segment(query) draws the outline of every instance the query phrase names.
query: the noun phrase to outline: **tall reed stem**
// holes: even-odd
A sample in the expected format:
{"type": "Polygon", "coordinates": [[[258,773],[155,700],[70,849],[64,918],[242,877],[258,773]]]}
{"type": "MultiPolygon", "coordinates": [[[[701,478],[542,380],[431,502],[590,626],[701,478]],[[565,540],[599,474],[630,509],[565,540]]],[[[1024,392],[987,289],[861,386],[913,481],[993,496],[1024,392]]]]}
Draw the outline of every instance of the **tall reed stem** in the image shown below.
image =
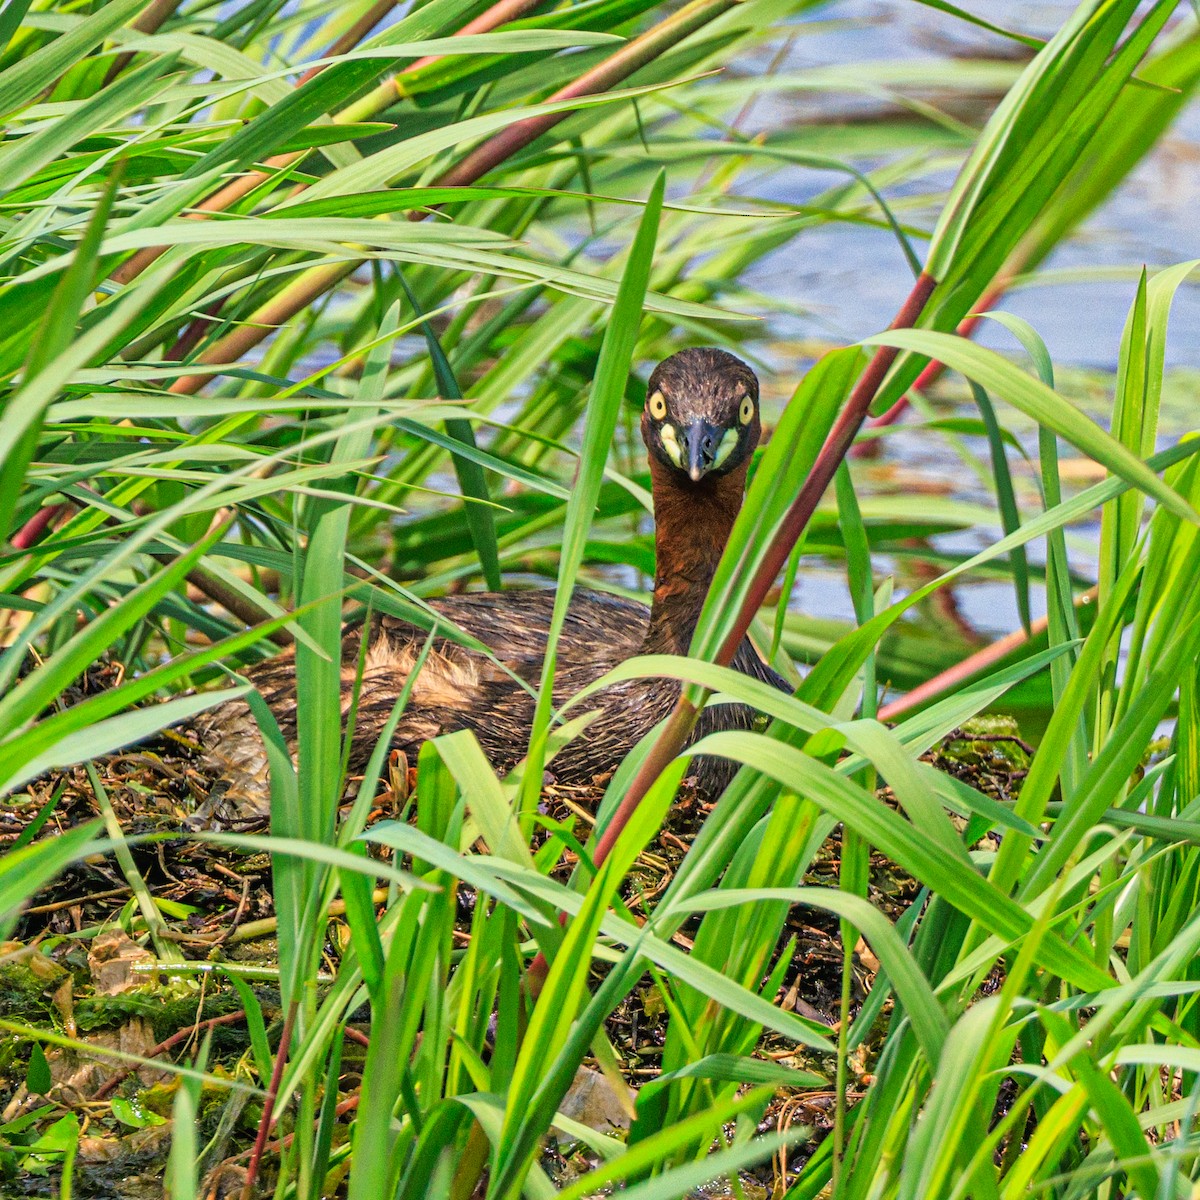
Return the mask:
{"type": "MultiPolygon", "coordinates": [[[[803,486],[782,520],[755,575],[736,623],[717,653],[716,662],[728,666],[797,540],[809,522],[821,498],[848,452],[869,411],[870,406],[898,354],[894,347],[881,347],[875,354],[855,386],[841,414],[828,436],[803,486]]],[[[912,328],[924,309],[937,284],[932,275],[922,272],[889,329],[912,328]]]]}
{"type": "MultiPolygon", "coordinates": [[[[714,658],[719,665],[729,665],[751,622],[851,446],[885,377],[899,353],[894,347],[880,347],[860,377],[816,459],[808,477],[783,518],[757,570],[733,628],[714,658]]],[[[699,716],[699,709],[684,693],[598,840],[592,860],[600,868],[651,786],[684,745],[699,716]]],[[[938,281],[923,271],[889,328],[912,328],[924,309],[938,281]]],[[[532,994],[539,992],[548,966],[541,953],[531,963],[526,982],[532,994]]]]}
{"type": "MultiPolygon", "coordinates": [[[[645,33],[633,39],[610,57],[549,97],[547,102],[557,102],[599,94],[610,89],[728,9],[733,8],[738,0],[695,0],[645,33]]],[[[524,148],[570,115],[570,110],[545,114],[516,122],[490,138],[444,174],[437,182],[437,186],[462,186],[473,182],[524,148]]]]}
{"type": "MultiPolygon", "coordinates": [[[[901,696],[879,708],[879,720],[891,721],[903,716],[945,694],[1000,662],[1009,655],[1048,629],[1049,621],[1047,617],[1041,617],[1032,622],[1028,631],[1019,629],[980,649],[901,696]]],[[[1091,587],[1076,598],[1075,605],[1080,608],[1096,602],[1098,587],[1091,587]]]]}
{"type": "Polygon", "coordinates": [[[271,1077],[264,1100],[263,1110],[258,1131],[241,1192],[241,1200],[251,1200],[255,1193],[255,1184],[270,1131],[275,1119],[274,1109],[289,1052],[298,1009],[298,1002],[293,999],[286,1014],[271,1077]]]}
{"type": "MultiPolygon", "coordinates": [[[[849,450],[875,396],[899,352],[893,347],[880,347],[863,372],[816,459],[812,469],[777,530],[757,570],[736,622],[714,659],[720,666],[729,664],[794,545],[811,518],[820,499],[849,450]]],[[[594,859],[597,867],[603,863],[626,824],[662,770],[682,748],[699,715],[699,709],[683,695],[598,842],[594,859]]],[[[915,324],[936,285],[936,280],[923,272],[889,328],[908,328],[915,324]]]]}

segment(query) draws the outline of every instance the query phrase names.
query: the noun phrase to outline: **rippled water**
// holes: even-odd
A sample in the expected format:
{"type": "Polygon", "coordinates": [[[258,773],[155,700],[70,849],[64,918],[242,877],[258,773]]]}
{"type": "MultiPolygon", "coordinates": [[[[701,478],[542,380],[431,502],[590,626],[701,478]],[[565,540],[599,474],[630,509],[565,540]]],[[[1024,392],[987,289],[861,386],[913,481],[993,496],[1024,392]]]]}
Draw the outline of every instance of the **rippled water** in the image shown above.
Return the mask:
{"type": "MultiPolygon", "coordinates": [[[[1027,318],[1044,337],[1056,365],[1067,376],[1064,389],[1106,427],[1112,379],[1085,380],[1069,368],[1108,372],[1116,366],[1121,331],[1141,265],[1164,266],[1200,255],[1200,103],[1192,103],[1152,153],[1070,240],[1058,248],[1042,269],[1049,273],[1104,268],[1106,277],[1082,282],[1049,282],[1009,294],[1000,306],[1027,318]]],[[[828,225],[810,230],[763,262],[749,277],[750,285],[809,310],[810,315],[779,320],[780,345],[774,362],[783,377],[799,373],[790,358],[797,339],[857,340],[887,325],[911,284],[911,273],[889,232],[848,225],[828,225]]],[[[1009,41],[908,0],[837,0],[801,23],[782,69],[792,72],[890,60],[928,65],[929,78],[936,78],[938,60],[991,57],[1011,49],[1009,41]]],[[[951,500],[995,506],[987,483],[971,473],[944,439],[913,430],[889,438],[880,462],[855,466],[856,482],[864,506],[903,497],[917,512],[951,500]]],[[[1200,403],[1200,285],[1183,287],[1173,308],[1166,359],[1176,378],[1163,402],[1162,441],[1174,441],[1185,429],[1196,428],[1200,403]]],[[[1011,584],[973,581],[955,589],[953,620],[988,638],[1019,626],[1011,584]]],[[[812,559],[802,572],[791,606],[811,614],[853,620],[853,612],[841,569],[812,559]]],[[[1074,6],[1062,0],[1035,3],[976,0],[965,7],[997,24],[1042,36],[1052,33],[1074,6]]],[[[779,127],[831,106],[831,95],[770,94],[753,111],[754,128],[779,127]]],[[[762,191],[798,203],[829,186],[832,176],[798,168],[776,173],[762,191]]],[[[981,524],[970,530],[931,538],[931,547],[944,552],[972,552],[1000,535],[998,525],[981,524]]],[[[1085,575],[1094,571],[1089,541],[1097,536],[1098,524],[1072,529],[1073,560],[1085,575]]],[[[1013,456],[1019,498],[1030,513],[1038,503],[1032,467],[1013,456]]],[[[1063,447],[1068,490],[1096,481],[1088,464],[1063,447]]],[[[1032,424],[1002,406],[1001,419],[1031,451],[1037,438],[1032,424]]],[[[1002,329],[981,330],[980,341],[1011,352],[1015,343],[1002,329]]],[[[987,449],[980,439],[964,439],[969,448],[986,461],[987,449]]],[[[878,555],[876,573],[889,574],[897,565],[878,555]]],[[[1034,587],[1034,616],[1042,609],[1039,587],[1034,587]]],[[[866,104],[834,95],[832,104],[866,104]]]]}
{"type": "MultiPolygon", "coordinates": [[[[1125,269],[1127,277],[1034,286],[1008,296],[1002,307],[1028,318],[1045,338],[1056,363],[1114,368],[1120,333],[1141,265],[1162,266],[1200,255],[1200,102],[1194,100],[1155,150],[1075,235],[1054,253],[1043,269],[1051,272],[1098,268],[1125,269]]],[[[858,339],[886,326],[911,282],[911,275],[889,232],[833,224],[815,229],[766,260],[750,279],[753,286],[814,310],[813,318],[792,323],[787,335],[858,339]]],[[[929,78],[937,79],[937,59],[987,57],[1011,53],[1012,42],[910,0],[836,0],[801,23],[782,69],[792,72],[886,60],[929,63],[929,78]]],[[[976,0],[965,7],[996,24],[1039,36],[1049,36],[1075,7],[1064,0],[976,0]]],[[[1200,366],[1200,285],[1182,289],[1173,311],[1168,363],[1200,366]]],[[[768,98],[755,112],[755,126],[785,123],[818,105],[829,112],[830,96],[784,97],[768,98]]],[[[830,176],[799,168],[775,175],[768,190],[772,196],[800,201],[829,185],[830,176]]],[[[1003,333],[987,330],[980,335],[985,344],[1004,345],[1003,333]]]]}

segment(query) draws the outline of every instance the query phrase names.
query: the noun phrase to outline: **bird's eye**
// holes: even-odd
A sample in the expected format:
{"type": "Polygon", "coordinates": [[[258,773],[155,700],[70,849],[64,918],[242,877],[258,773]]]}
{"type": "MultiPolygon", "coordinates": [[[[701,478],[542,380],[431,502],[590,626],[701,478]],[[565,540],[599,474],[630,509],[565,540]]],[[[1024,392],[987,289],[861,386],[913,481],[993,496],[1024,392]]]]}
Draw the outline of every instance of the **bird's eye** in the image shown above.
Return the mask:
{"type": "Polygon", "coordinates": [[[754,415],[754,405],[753,401],[748,395],[742,398],[739,414],[739,418],[742,425],[746,425],[750,423],[754,415]]]}
{"type": "Polygon", "coordinates": [[[648,404],[648,408],[652,417],[657,420],[661,420],[666,416],[667,406],[664,398],[661,392],[655,392],[649,397],[648,404]]]}

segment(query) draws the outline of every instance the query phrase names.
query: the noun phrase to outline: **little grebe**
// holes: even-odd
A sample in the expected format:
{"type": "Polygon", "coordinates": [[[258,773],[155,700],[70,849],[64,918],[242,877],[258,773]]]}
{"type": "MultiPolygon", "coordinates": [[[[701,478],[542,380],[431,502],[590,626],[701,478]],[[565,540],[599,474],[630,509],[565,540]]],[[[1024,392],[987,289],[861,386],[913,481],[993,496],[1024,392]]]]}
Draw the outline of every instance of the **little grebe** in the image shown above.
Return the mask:
{"type": "MultiPolygon", "coordinates": [[[[558,646],[553,700],[559,705],[621,662],[638,654],[686,654],[713,575],[741,505],[749,462],[760,435],[757,376],[742,360],[717,349],[686,349],[661,362],[651,376],[640,428],[648,451],[656,521],[656,573],[652,607],[589,590],[575,590],[558,646]]],[[[535,698],[508,673],[537,684],[555,595],[546,590],[464,594],[431,601],[432,608],[490,649],[507,670],[451,640],[436,640],[413,688],[392,745],[413,754],[425,740],[457,729],[471,729],[496,770],[508,771],[525,755],[535,698]]],[[[604,782],[632,747],[674,708],[680,684],[666,679],[637,679],[609,687],[592,699],[599,712],[583,733],[556,754],[548,769],[560,783],[589,784],[604,782]]],[[[197,723],[209,767],[220,782],[189,824],[228,824],[264,814],[267,800],[265,753],[248,705],[236,700],[216,708],[197,723]]],[[[371,618],[349,763],[352,771],[364,767],[428,633],[391,615],[371,618]]],[[[285,738],[294,746],[296,731],[294,659],[286,652],[245,672],[271,707],[285,738]]],[[[692,740],[719,729],[749,728],[754,712],[741,704],[720,704],[705,709],[692,740]]],[[[342,655],[343,713],[348,711],[359,670],[361,624],[347,628],[342,655]]],[[[704,756],[694,763],[700,793],[715,796],[731,778],[734,765],[704,756]]],[[[733,660],[734,668],[787,690],[786,685],[745,640],[733,660]]]]}

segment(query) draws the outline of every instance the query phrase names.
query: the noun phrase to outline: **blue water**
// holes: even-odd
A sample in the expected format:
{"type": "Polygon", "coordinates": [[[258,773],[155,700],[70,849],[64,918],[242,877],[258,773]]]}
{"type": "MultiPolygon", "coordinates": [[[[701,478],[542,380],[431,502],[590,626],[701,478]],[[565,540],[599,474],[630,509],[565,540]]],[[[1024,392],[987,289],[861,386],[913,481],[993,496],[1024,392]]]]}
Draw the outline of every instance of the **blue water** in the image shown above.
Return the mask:
{"type": "MultiPolygon", "coordinates": [[[[1200,102],[1193,102],[1140,166],[1042,268],[1047,282],[1009,293],[1000,306],[1025,318],[1041,333],[1057,366],[1112,370],[1116,365],[1122,328],[1142,264],[1155,268],[1200,256],[1200,102]],[[1102,270],[1106,277],[1054,283],[1057,272],[1102,270]]],[[[825,225],[806,231],[749,273],[749,286],[787,300],[806,315],[774,318],[779,341],[770,366],[780,375],[767,389],[786,393],[804,366],[795,358],[797,340],[853,341],[886,327],[911,285],[912,272],[889,232],[850,225],[825,225]]],[[[796,35],[777,69],[791,73],[836,68],[854,78],[853,64],[899,60],[919,64],[923,78],[936,78],[937,59],[980,59],[1003,53],[1012,43],[910,0],[836,0],[820,7],[795,27],[796,35]]],[[[880,461],[853,464],[857,491],[865,506],[875,498],[903,496],[916,512],[943,498],[995,507],[989,487],[965,468],[957,453],[941,437],[908,428],[888,438],[880,461]]],[[[772,91],[755,104],[741,127],[748,133],[781,128],[801,119],[878,109],[882,99],[832,90],[826,93],[772,91]]],[[[983,638],[1006,634],[1019,625],[1012,585],[971,579],[955,587],[953,597],[959,616],[983,638]]],[[[843,566],[815,557],[806,558],[789,605],[798,611],[854,621],[843,566]]],[[[1021,0],[965,0],[965,7],[998,25],[1043,37],[1053,33],[1075,6],[1062,0],[1026,3],[1021,0]]],[[[1181,288],[1173,307],[1167,350],[1168,367],[1200,369],[1200,282],[1181,288]]],[[[833,174],[789,167],[759,181],[759,193],[784,202],[799,203],[842,180],[833,174]]],[[[974,552],[1001,535],[998,522],[931,539],[932,546],[946,552],[974,552]]],[[[1081,524],[1069,532],[1072,563],[1085,577],[1093,574],[1098,524],[1081,524]]],[[[1198,407],[1187,403],[1186,392],[1163,419],[1164,441],[1197,426],[1198,407]]],[[[1027,514],[1039,507],[1031,475],[1016,462],[1018,499],[1027,514]]],[[[1013,353],[1017,346],[1009,333],[987,322],[977,336],[986,345],[1013,353]]],[[[1000,419],[1032,450],[1036,435],[1029,423],[1001,405],[1000,419]]],[[[1104,425],[1111,383],[1086,399],[1089,414],[1104,425]]],[[[874,563],[877,581],[898,571],[898,564],[879,554],[874,563]]],[[[933,194],[951,178],[944,172],[916,185],[933,194]]],[[[1035,618],[1045,609],[1039,587],[1031,597],[1035,618]]],[[[984,460],[988,451],[979,438],[965,443],[984,460]]],[[[936,102],[944,97],[898,88],[899,92],[936,102]]],[[[934,208],[904,218],[937,219],[934,208]]],[[[1029,546],[1031,562],[1041,559],[1041,545],[1029,546]]],[[[977,126],[985,116],[981,110],[967,118],[977,126]]],[[[1068,393],[1082,396],[1076,383],[1067,383],[1068,393]]],[[[912,192],[910,184],[889,194],[912,192]]],[[[1077,453],[1063,446],[1064,459],[1077,453]]]]}
{"type": "MultiPolygon", "coordinates": [[[[1108,369],[1116,365],[1121,330],[1141,265],[1162,266],[1200,256],[1200,101],[1194,101],[1141,166],[1045,265],[1045,271],[1108,268],[1119,277],[1083,282],[1058,282],[1026,288],[1007,297],[1001,306],[1030,320],[1046,340],[1055,362],[1108,369]]],[[[811,310],[808,317],[780,319],[777,330],[782,336],[855,340],[878,331],[889,322],[912,282],[910,270],[889,232],[846,225],[830,225],[809,230],[766,260],[749,276],[750,285],[811,310]]],[[[781,70],[792,72],[886,60],[929,60],[953,54],[960,59],[1005,53],[1012,42],[910,0],[834,0],[801,23],[781,70]]],[[[1074,6],[1061,0],[974,0],[963,6],[993,23],[1040,37],[1052,33],[1074,6]]],[[[761,100],[744,128],[748,133],[780,125],[807,112],[852,111],[867,103],[861,96],[782,94],[761,100]]],[[[1200,285],[1182,288],[1173,310],[1167,357],[1169,365],[1200,366],[1200,285]]],[[[761,190],[775,199],[799,201],[830,185],[834,176],[800,168],[777,171],[761,190]]],[[[981,330],[980,340],[999,349],[1013,346],[1002,330],[981,330]]]]}

